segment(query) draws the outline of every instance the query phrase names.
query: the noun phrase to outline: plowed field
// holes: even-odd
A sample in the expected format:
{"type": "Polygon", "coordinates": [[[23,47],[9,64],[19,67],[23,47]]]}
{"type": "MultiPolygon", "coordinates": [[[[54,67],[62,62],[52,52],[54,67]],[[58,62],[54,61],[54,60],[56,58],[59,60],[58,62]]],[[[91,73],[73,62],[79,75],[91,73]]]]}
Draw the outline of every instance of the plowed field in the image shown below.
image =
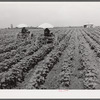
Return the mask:
{"type": "MultiPolygon", "coordinates": [[[[0,33],[0,89],[100,89],[100,28],[54,28],[50,30],[55,34],[55,36],[57,44],[55,45],[51,44],[39,45],[35,45],[34,42],[33,38],[31,38],[26,42],[15,42],[16,32],[19,32],[19,30],[1,30],[0,33]]],[[[35,37],[39,36],[39,34],[43,34],[43,30],[34,29],[29,31],[34,34],[35,37]]]]}

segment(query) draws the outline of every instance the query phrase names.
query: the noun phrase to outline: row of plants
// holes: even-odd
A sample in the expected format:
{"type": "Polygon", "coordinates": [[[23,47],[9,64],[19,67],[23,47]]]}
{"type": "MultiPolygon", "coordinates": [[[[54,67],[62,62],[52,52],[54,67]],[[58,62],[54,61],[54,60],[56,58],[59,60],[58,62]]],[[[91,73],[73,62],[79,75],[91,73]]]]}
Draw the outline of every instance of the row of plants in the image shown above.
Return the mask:
{"type": "Polygon", "coordinates": [[[89,45],[91,49],[92,50],[96,53],[97,57],[100,57],[100,45],[98,44],[86,34],[86,33],[81,30],[81,32],[85,39],[89,45]]]}
{"type": "MultiPolygon", "coordinates": [[[[8,71],[9,69],[13,67],[13,65],[19,63],[17,62],[21,62],[19,61],[27,56],[29,56],[33,54],[40,48],[42,47],[37,45],[31,45],[31,47],[29,43],[29,45],[22,47],[24,46],[19,47],[15,52],[15,55],[10,58],[11,59],[6,59],[0,63],[0,72],[8,71]],[[29,48],[28,49],[28,47],[29,47],[29,48]]],[[[10,54],[11,56],[11,53],[10,54]]]]}
{"type": "Polygon", "coordinates": [[[37,66],[28,83],[26,86],[27,89],[35,89],[44,88],[42,86],[45,82],[46,78],[48,74],[52,69],[57,62],[59,62],[59,59],[63,53],[63,52],[68,45],[69,42],[68,42],[71,36],[71,33],[67,35],[64,40],[62,40],[60,44],[51,52],[50,51],[50,55],[49,53],[46,58],[39,64],[37,66]]]}
{"type": "Polygon", "coordinates": [[[45,45],[43,46],[36,52],[32,55],[28,56],[23,59],[18,63],[14,65],[13,66],[13,67],[6,72],[1,73],[0,78],[0,88],[3,89],[3,88],[8,89],[15,87],[17,84],[17,82],[21,82],[25,80],[24,79],[25,75],[24,74],[28,72],[31,68],[35,68],[34,67],[39,61],[43,60],[43,58],[54,48],[50,43],[49,45],[45,45]]]}
{"type": "Polygon", "coordinates": [[[94,35],[88,31],[84,29],[82,30],[91,38],[95,41],[100,45],[100,42],[99,37],[98,37],[94,35]]]}
{"type": "MultiPolygon", "coordinates": [[[[18,50],[13,50],[10,52],[8,52],[1,54],[0,55],[1,58],[0,59],[2,62],[0,64],[0,72],[6,71],[10,68],[12,68],[12,64],[13,65],[17,63],[26,56],[32,55],[35,51],[36,52],[40,47],[41,49],[42,45],[36,44],[26,44],[28,45],[21,46],[16,49],[18,50]]],[[[66,35],[65,33],[63,37],[59,37],[58,43],[59,42],[66,36],[66,35]]]]}
{"type": "Polygon", "coordinates": [[[71,37],[71,38],[69,42],[68,46],[65,51],[65,53],[62,64],[61,65],[61,72],[59,74],[59,81],[60,85],[59,88],[61,89],[65,89],[69,87],[71,83],[69,82],[71,81],[72,69],[74,66],[73,67],[73,62],[75,54],[75,37],[71,37]]]}
{"type": "Polygon", "coordinates": [[[15,42],[11,43],[6,46],[5,46],[2,48],[0,48],[0,54],[6,52],[8,52],[12,50],[16,50],[19,46],[23,46],[29,44],[31,44],[31,41],[24,41],[19,43],[15,42]]]}
{"type": "Polygon", "coordinates": [[[89,46],[84,37],[80,34],[79,44],[79,48],[80,62],[81,66],[80,70],[81,74],[80,76],[82,76],[79,78],[82,78],[83,85],[84,89],[96,89],[96,88],[98,84],[98,74],[97,67],[98,67],[94,57],[93,58],[93,53],[92,53],[90,48],[89,47],[89,46]]]}

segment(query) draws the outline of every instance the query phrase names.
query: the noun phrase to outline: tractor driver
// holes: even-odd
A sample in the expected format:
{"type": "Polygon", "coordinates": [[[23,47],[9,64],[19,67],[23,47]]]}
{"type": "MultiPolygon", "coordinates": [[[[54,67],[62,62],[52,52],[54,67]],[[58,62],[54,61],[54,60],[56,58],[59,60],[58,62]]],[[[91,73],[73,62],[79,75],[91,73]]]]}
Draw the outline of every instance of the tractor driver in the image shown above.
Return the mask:
{"type": "Polygon", "coordinates": [[[21,31],[21,33],[25,33],[28,32],[29,34],[28,28],[27,30],[24,26],[21,31]]]}
{"type": "Polygon", "coordinates": [[[50,31],[47,27],[45,30],[44,28],[44,36],[50,36],[50,31]]]}

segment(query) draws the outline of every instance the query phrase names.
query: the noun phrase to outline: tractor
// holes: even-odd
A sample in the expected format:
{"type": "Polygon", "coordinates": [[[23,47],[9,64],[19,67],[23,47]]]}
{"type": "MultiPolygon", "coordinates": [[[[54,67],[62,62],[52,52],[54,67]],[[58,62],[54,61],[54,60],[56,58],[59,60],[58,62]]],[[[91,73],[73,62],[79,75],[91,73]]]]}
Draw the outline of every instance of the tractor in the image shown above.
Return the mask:
{"type": "Polygon", "coordinates": [[[21,42],[22,41],[27,41],[30,34],[30,30],[29,32],[24,26],[21,31],[21,33],[20,31],[17,35],[17,41],[21,42]]]}
{"type": "Polygon", "coordinates": [[[41,45],[44,44],[48,44],[52,43],[53,45],[55,38],[55,37],[53,33],[50,33],[50,31],[47,27],[44,31],[44,34],[40,34],[40,36],[38,36],[37,41],[37,43],[41,45]]]}

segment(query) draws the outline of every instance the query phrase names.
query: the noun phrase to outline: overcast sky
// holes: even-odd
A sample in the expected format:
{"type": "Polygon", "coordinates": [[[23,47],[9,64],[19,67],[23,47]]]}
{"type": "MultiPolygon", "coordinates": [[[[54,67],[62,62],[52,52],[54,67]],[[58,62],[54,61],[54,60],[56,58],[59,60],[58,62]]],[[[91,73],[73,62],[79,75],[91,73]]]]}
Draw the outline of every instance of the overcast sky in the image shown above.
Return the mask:
{"type": "Polygon", "coordinates": [[[19,24],[26,24],[30,26],[37,26],[43,23],[49,23],[55,26],[77,26],[82,25],[86,23],[92,23],[96,25],[100,25],[100,2],[7,2],[0,2],[0,28],[5,27],[9,27],[11,23],[12,25],[13,23],[14,27],[19,24]]]}

